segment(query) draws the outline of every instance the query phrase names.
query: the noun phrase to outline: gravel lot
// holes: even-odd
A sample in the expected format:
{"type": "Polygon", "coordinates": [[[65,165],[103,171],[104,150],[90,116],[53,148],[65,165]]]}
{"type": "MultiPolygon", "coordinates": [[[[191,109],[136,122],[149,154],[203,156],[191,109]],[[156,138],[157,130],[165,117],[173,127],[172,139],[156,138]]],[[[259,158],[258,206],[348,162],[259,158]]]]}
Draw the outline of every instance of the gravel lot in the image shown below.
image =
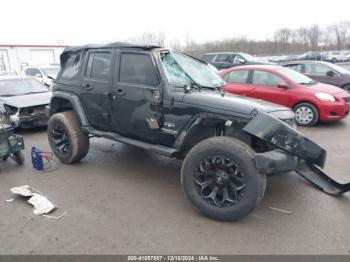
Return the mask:
{"type": "MultiPolygon", "coordinates": [[[[35,145],[44,150],[49,150],[45,129],[22,132],[26,145],[26,165],[19,167],[11,161],[0,162],[0,254],[165,254],[345,254],[350,254],[350,239],[348,235],[350,231],[350,194],[337,198],[325,194],[312,187],[294,173],[283,174],[269,178],[266,194],[260,206],[246,219],[233,223],[218,222],[206,218],[194,210],[183,194],[180,183],[180,175],[181,162],[163,157],[133,147],[102,139],[92,139],[89,154],[82,162],[74,165],[59,164],[57,171],[49,173],[40,173],[31,168],[29,149],[35,145]],[[13,197],[9,190],[12,186],[30,185],[44,193],[59,207],[52,215],[58,215],[67,210],[67,215],[59,220],[53,220],[32,214],[32,207],[22,199],[16,198],[11,204],[4,201],[13,197]],[[291,211],[290,215],[273,211],[268,207],[273,207],[291,211]]],[[[350,117],[338,123],[324,123],[312,128],[301,128],[302,132],[323,146],[328,152],[326,172],[336,179],[346,182],[350,182],[350,117]]]]}

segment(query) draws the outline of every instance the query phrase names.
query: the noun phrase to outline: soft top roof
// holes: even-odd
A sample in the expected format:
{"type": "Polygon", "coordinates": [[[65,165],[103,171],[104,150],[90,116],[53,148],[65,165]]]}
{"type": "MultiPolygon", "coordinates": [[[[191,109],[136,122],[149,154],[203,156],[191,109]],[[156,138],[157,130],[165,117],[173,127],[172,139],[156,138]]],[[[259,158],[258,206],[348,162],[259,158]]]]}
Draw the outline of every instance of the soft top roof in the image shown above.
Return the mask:
{"type": "Polygon", "coordinates": [[[113,48],[132,48],[143,49],[148,50],[156,48],[160,48],[160,46],[150,45],[139,45],[121,42],[117,42],[113,43],[101,45],[95,44],[90,44],[82,46],[69,47],[64,49],[63,53],[68,52],[74,52],[83,50],[88,49],[94,49],[113,48]]]}

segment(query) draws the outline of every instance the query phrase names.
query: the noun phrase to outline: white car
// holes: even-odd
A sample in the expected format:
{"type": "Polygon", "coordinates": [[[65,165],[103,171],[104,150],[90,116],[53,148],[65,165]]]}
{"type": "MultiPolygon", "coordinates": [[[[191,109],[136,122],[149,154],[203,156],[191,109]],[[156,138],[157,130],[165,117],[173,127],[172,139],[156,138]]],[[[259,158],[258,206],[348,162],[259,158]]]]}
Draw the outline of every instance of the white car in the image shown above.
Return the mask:
{"type": "Polygon", "coordinates": [[[343,52],[339,51],[330,51],[325,53],[325,60],[329,61],[333,63],[340,62],[348,61],[349,59],[343,52]]]}
{"type": "Polygon", "coordinates": [[[27,67],[23,70],[23,74],[29,76],[31,76],[35,78],[42,83],[49,87],[51,86],[52,82],[56,77],[60,70],[60,66],[53,65],[50,65],[46,66],[33,66],[27,67]]]}

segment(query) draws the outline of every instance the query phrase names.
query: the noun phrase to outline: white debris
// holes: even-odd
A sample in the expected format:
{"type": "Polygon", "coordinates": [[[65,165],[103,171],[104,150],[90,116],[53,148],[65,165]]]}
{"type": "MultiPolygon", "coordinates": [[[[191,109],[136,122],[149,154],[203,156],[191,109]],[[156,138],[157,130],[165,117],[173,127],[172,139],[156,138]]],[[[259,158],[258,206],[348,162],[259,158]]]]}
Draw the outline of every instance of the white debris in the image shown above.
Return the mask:
{"type": "Polygon", "coordinates": [[[60,215],[61,216],[56,216],[46,215],[44,214],[43,216],[48,218],[53,219],[59,220],[60,219],[68,213],[66,210],[65,212],[60,215]]]}
{"type": "Polygon", "coordinates": [[[34,210],[33,213],[37,215],[47,214],[51,212],[55,207],[47,198],[37,193],[33,193],[32,197],[28,200],[28,203],[32,204],[34,206],[34,210]]]}
{"type": "Polygon", "coordinates": [[[11,188],[11,192],[25,197],[30,197],[28,201],[28,203],[29,203],[34,206],[34,210],[33,213],[37,215],[41,215],[50,213],[50,212],[56,208],[45,196],[41,195],[41,193],[36,192],[40,192],[35,189],[27,185],[11,188]]]}
{"type": "Polygon", "coordinates": [[[291,214],[293,213],[290,211],[285,210],[273,207],[270,206],[269,209],[271,209],[271,210],[286,214],[290,215],[291,214]]]}
{"type": "Polygon", "coordinates": [[[4,201],[6,202],[10,203],[8,202],[13,202],[15,200],[13,199],[8,199],[4,201]]]}

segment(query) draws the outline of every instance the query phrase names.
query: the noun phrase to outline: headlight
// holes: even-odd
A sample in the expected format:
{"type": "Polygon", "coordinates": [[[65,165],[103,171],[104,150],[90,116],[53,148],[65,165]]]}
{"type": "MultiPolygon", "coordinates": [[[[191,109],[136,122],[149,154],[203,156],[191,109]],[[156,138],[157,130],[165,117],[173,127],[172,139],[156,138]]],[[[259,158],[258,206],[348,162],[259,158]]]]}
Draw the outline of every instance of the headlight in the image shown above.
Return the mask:
{"type": "Polygon", "coordinates": [[[319,100],[329,102],[334,102],[336,101],[335,97],[327,93],[316,93],[315,95],[319,100]]]}

